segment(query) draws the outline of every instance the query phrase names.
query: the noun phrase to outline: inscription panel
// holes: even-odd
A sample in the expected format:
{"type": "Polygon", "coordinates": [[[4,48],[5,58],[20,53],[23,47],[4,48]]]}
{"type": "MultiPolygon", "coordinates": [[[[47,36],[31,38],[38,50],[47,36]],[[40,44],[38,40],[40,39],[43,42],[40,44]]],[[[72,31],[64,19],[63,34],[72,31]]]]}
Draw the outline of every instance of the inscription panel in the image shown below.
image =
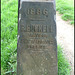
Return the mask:
{"type": "Polygon", "coordinates": [[[57,75],[57,53],[56,36],[56,24],[54,18],[55,13],[53,5],[53,2],[22,2],[21,11],[20,9],[20,14],[21,18],[19,22],[19,31],[18,36],[19,34],[18,47],[18,66],[17,75],[57,75]]]}

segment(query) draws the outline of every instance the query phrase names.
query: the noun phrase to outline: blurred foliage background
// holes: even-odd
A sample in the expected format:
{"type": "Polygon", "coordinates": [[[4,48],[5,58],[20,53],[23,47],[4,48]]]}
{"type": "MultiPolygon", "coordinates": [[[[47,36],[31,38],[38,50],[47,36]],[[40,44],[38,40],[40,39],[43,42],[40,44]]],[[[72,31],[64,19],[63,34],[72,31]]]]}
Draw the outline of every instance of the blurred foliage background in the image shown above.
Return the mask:
{"type": "Polygon", "coordinates": [[[56,0],[56,9],[61,15],[62,13],[62,19],[66,21],[70,21],[70,24],[74,24],[74,0],[56,0]]]}

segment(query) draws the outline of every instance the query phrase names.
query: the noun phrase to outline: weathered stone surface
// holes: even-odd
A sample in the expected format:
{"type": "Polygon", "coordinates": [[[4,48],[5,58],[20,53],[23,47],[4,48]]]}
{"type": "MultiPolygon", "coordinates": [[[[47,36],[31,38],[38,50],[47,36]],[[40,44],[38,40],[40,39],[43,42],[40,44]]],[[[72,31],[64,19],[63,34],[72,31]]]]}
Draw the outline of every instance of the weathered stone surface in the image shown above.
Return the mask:
{"type": "Polygon", "coordinates": [[[18,49],[17,54],[18,52],[17,59],[17,64],[18,62],[17,69],[17,75],[57,75],[57,51],[56,34],[56,28],[55,15],[55,11],[54,7],[53,2],[29,2],[23,1],[20,8],[19,15],[19,19],[18,36],[18,49]]]}

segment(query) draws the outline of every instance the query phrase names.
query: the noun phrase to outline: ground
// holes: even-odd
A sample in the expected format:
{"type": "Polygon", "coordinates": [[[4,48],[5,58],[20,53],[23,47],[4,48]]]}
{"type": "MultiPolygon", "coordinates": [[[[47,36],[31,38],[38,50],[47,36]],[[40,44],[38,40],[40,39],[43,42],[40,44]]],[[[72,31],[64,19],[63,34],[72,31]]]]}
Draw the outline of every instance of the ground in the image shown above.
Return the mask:
{"type": "Polygon", "coordinates": [[[60,44],[62,46],[63,50],[63,52],[65,56],[69,62],[69,63],[71,66],[72,70],[70,75],[74,75],[74,25],[70,25],[68,21],[64,21],[61,19],[61,15],[57,12],[56,16],[57,28],[57,40],[58,44],[60,44]]]}

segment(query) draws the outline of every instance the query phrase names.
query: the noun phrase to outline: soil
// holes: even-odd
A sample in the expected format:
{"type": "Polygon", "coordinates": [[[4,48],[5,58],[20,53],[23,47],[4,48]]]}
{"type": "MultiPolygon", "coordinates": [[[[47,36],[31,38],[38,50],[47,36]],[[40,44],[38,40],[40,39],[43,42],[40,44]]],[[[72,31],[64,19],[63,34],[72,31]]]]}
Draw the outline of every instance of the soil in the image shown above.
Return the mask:
{"type": "Polygon", "coordinates": [[[63,50],[63,52],[66,58],[69,62],[69,64],[70,64],[72,69],[70,75],[74,75],[74,25],[70,25],[69,22],[62,20],[61,18],[62,14],[61,16],[58,12],[56,12],[56,16],[57,28],[57,40],[58,44],[62,46],[63,50]]]}

